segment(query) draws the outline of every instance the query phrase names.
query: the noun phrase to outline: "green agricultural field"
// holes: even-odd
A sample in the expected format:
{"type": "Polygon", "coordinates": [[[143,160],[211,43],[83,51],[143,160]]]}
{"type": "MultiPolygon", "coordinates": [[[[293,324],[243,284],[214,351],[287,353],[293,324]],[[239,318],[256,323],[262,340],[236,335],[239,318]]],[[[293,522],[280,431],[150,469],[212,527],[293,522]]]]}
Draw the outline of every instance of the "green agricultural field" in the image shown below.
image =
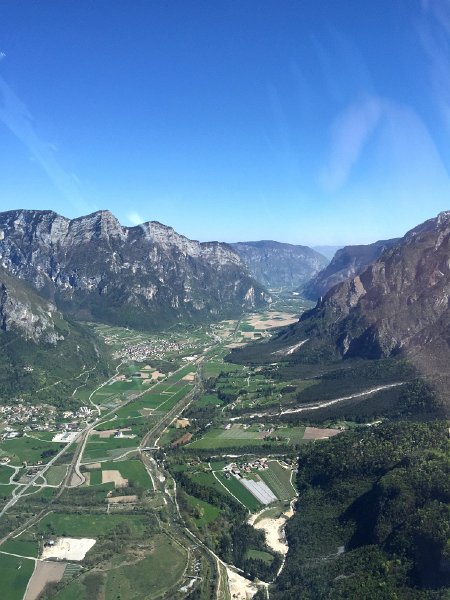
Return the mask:
{"type": "Polygon", "coordinates": [[[163,533],[154,537],[154,547],[150,555],[141,561],[108,571],[105,589],[106,600],[116,600],[120,598],[129,600],[148,599],[158,598],[166,591],[179,582],[183,575],[187,560],[186,552],[174,541],[163,533]]]}
{"type": "Polygon", "coordinates": [[[222,373],[226,374],[229,373],[239,373],[243,371],[245,367],[239,365],[221,362],[222,361],[211,361],[203,366],[203,373],[205,378],[218,377],[222,373]]]}
{"type": "Polygon", "coordinates": [[[60,513],[54,512],[47,515],[40,521],[31,530],[43,535],[48,535],[80,537],[93,537],[103,534],[107,534],[115,528],[118,524],[127,523],[137,535],[141,531],[145,524],[145,518],[140,516],[101,514],[90,514],[86,515],[66,513],[60,513]]]}
{"type": "Polygon", "coordinates": [[[190,506],[196,510],[198,516],[193,516],[193,519],[197,527],[201,528],[202,527],[209,524],[216,519],[220,512],[219,508],[195,497],[187,495],[187,500],[190,506]]]}
{"type": "Polygon", "coordinates": [[[178,429],[174,426],[170,426],[170,427],[166,429],[159,439],[159,445],[164,446],[169,445],[182,435],[184,430],[178,429]]]}
{"type": "Polygon", "coordinates": [[[228,463],[229,465],[230,460],[224,460],[214,459],[210,461],[211,470],[216,471],[221,471],[228,463]]]}
{"type": "Polygon", "coordinates": [[[208,394],[202,396],[198,399],[195,402],[195,406],[203,408],[203,407],[221,405],[222,401],[217,397],[217,395],[212,394],[208,394]]]}
{"type": "Polygon", "coordinates": [[[59,465],[57,466],[51,466],[45,474],[46,480],[49,485],[59,485],[62,481],[67,471],[67,465],[59,465]]]}
{"type": "Polygon", "coordinates": [[[70,582],[70,583],[54,596],[56,600],[88,600],[87,594],[88,592],[79,579],[75,580],[70,582]]]}
{"type": "MultiPolygon", "coordinates": [[[[20,538],[16,539],[11,539],[6,541],[1,547],[2,551],[20,555],[26,557],[37,557],[39,551],[38,542],[29,539],[23,539],[20,538]]],[[[30,536],[26,535],[27,538],[30,536]]]]}
{"type": "Polygon", "coordinates": [[[116,414],[120,418],[134,418],[142,416],[141,411],[144,409],[155,409],[167,412],[192,389],[192,384],[184,382],[177,382],[167,386],[158,388],[150,391],[140,398],[119,409],[116,414]]]}
{"type": "Polygon", "coordinates": [[[29,436],[39,440],[51,442],[54,436],[55,436],[55,432],[43,431],[38,431],[34,432],[34,431],[29,433],[29,436]]]}
{"type": "Polygon", "coordinates": [[[38,440],[34,438],[26,436],[0,442],[0,456],[9,456],[12,463],[17,465],[27,460],[28,464],[36,463],[39,459],[46,463],[65,446],[65,444],[55,443],[38,440]],[[46,457],[45,454],[48,451],[49,453],[46,457]]]}
{"type": "Polygon", "coordinates": [[[0,504],[6,503],[9,499],[12,493],[12,492],[17,486],[13,484],[6,484],[4,485],[0,485],[0,504]]]}
{"type": "Polygon", "coordinates": [[[133,482],[145,489],[151,489],[152,485],[151,480],[144,466],[140,460],[126,460],[122,461],[107,461],[102,463],[102,468],[90,471],[90,485],[96,485],[101,484],[102,479],[101,474],[103,470],[118,470],[124,479],[128,479],[129,483],[133,482]]]}
{"type": "Polygon", "coordinates": [[[89,483],[91,486],[100,485],[102,484],[102,471],[101,469],[97,469],[95,470],[90,470],[89,473],[89,483]]]}
{"type": "Polygon", "coordinates": [[[2,596],[8,600],[22,600],[29,580],[34,570],[35,562],[29,559],[24,559],[4,554],[0,554],[0,578],[2,589],[8,595],[2,596]]]}
{"type": "Polygon", "coordinates": [[[130,419],[122,418],[113,418],[107,421],[100,424],[96,425],[95,430],[98,431],[114,430],[131,427],[133,430],[141,427],[144,423],[144,417],[140,416],[141,417],[128,418],[130,419]]]}
{"type": "Polygon", "coordinates": [[[0,484],[8,484],[11,477],[14,473],[14,469],[4,466],[0,466],[0,484]]]}
{"type": "Polygon", "coordinates": [[[233,425],[229,430],[221,429],[210,429],[203,438],[194,441],[187,445],[188,448],[211,449],[241,447],[257,445],[262,445],[267,442],[261,436],[258,430],[250,429],[245,429],[239,425],[233,425]]]}
{"type": "Polygon", "coordinates": [[[267,470],[259,471],[258,473],[263,481],[269,486],[278,498],[283,501],[288,501],[295,497],[296,491],[292,485],[290,480],[291,474],[291,469],[285,469],[276,461],[269,461],[269,467],[267,470]]]}
{"type": "Polygon", "coordinates": [[[246,558],[250,559],[261,560],[268,564],[271,564],[273,560],[273,555],[267,552],[253,549],[249,549],[246,554],[246,558]]]}
{"type": "Polygon", "coordinates": [[[291,427],[290,426],[278,428],[273,434],[271,434],[283,439],[287,443],[293,445],[299,444],[304,442],[303,437],[304,437],[305,427],[291,427]]]}
{"type": "Polygon", "coordinates": [[[138,437],[130,438],[101,438],[97,435],[91,435],[85,449],[83,456],[83,461],[93,461],[118,457],[128,449],[137,448],[139,444],[140,440],[138,437]]]}
{"type": "Polygon", "coordinates": [[[222,473],[216,473],[217,477],[220,481],[227,489],[233,495],[250,511],[255,512],[260,509],[261,509],[262,505],[235,477],[231,477],[230,479],[226,479],[222,473]]]}

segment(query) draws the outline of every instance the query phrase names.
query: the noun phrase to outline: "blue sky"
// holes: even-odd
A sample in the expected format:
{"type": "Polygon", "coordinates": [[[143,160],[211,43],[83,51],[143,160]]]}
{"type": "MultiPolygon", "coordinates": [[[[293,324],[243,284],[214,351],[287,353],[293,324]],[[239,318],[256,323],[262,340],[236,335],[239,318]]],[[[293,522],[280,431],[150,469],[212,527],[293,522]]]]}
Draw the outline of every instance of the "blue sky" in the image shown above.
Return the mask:
{"type": "Polygon", "coordinates": [[[0,209],[28,208],[52,209],[71,218],[107,207],[126,225],[145,220],[158,220],[195,239],[228,241],[266,239],[309,244],[363,243],[401,235],[412,226],[450,207],[450,5],[448,0],[141,0],[50,1],[1,0],[0,11],[0,209]]]}

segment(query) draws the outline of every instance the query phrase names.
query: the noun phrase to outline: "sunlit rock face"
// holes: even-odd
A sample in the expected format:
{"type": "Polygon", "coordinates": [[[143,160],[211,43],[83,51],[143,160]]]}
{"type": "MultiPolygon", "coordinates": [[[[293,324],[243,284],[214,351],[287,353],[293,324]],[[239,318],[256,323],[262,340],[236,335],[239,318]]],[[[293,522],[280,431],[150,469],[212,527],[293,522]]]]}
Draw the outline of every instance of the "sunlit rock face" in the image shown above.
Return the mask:
{"type": "Polygon", "coordinates": [[[53,304],[41,298],[25,283],[10,276],[0,266],[0,330],[7,332],[15,332],[24,338],[39,343],[45,343],[53,345],[64,338],[55,325],[56,321],[61,321],[62,317],[53,304]]]}
{"type": "Polygon", "coordinates": [[[323,296],[335,285],[355,276],[359,274],[380,257],[384,251],[394,245],[398,239],[380,241],[367,245],[361,245],[347,246],[338,250],[335,255],[327,266],[308,281],[299,291],[307,298],[314,301],[323,296]]]}
{"type": "Polygon", "coordinates": [[[20,210],[0,213],[0,263],[11,274],[32,284],[41,295],[55,303],[58,307],[78,317],[141,327],[157,327],[173,321],[236,316],[244,309],[264,306],[270,298],[261,285],[254,281],[240,258],[228,245],[215,242],[202,243],[190,240],[158,222],[151,222],[135,227],[123,227],[110,211],[99,211],[87,216],[69,220],[51,211],[33,211],[20,210]]]}

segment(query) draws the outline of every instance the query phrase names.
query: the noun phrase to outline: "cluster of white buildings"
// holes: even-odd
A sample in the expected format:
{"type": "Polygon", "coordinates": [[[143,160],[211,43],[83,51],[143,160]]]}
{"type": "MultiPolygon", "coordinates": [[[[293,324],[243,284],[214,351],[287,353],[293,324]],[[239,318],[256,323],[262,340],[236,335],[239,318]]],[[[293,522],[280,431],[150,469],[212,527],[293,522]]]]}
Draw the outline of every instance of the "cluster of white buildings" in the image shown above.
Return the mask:
{"type": "Polygon", "coordinates": [[[243,473],[250,473],[255,470],[262,471],[268,469],[267,458],[261,458],[250,461],[252,462],[231,463],[225,466],[222,471],[233,475],[239,479],[243,477],[243,473]]]}

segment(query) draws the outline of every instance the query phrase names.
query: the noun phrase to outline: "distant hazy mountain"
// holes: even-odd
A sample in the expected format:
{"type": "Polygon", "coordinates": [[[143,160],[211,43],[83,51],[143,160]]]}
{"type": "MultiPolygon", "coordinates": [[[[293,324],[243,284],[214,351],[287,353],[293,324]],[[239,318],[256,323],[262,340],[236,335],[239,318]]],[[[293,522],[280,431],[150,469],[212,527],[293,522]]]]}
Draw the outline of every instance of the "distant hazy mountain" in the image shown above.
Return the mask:
{"type": "Polygon", "coordinates": [[[327,259],[331,261],[337,251],[344,247],[343,246],[325,245],[320,245],[318,246],[313,246],[313,250],[314,250],[326,257],[327,259]]]}
{"type": "Polygon", "coordinates": [[[70,220],[50,211],[18,210],[0,213],[0,262],[10,274],[28,282],[43,296],[55,304],[59,309],[76,317],[139,327],[159,327],[167,323],[182,319],[202,319],[237,316],[245,308],[264,306],[268,298],[262,286],[253,280],[239,257],[228,245],[216,242],[201,243],[190,240],[178,234],[171,228],[156,222],[146,223],[138,227],[124,228],[109,211],[100,211],[87,216],[70,220]]]}
{"type": "Polygon", "coordinates": [[[240,256],[254,278],[269,289],[295,289],[307,281],[322,269],[329,262],[326,258],[314,250],[306,246],[288,244],[265,240],[263,241],[234,243],[230,245],[240,256]]]}
{"type": "Polygon", "coordinates": [[[335,285],[362,272],[366,267],[372,263],[388,248],[398,241],[396,239],[379,241],[368,245],[362,245],[346,246],[338,250],[328,265],[316,275],[300,290],[303,296],[311,300],[315,300],[324,295],[335,285]]]}

